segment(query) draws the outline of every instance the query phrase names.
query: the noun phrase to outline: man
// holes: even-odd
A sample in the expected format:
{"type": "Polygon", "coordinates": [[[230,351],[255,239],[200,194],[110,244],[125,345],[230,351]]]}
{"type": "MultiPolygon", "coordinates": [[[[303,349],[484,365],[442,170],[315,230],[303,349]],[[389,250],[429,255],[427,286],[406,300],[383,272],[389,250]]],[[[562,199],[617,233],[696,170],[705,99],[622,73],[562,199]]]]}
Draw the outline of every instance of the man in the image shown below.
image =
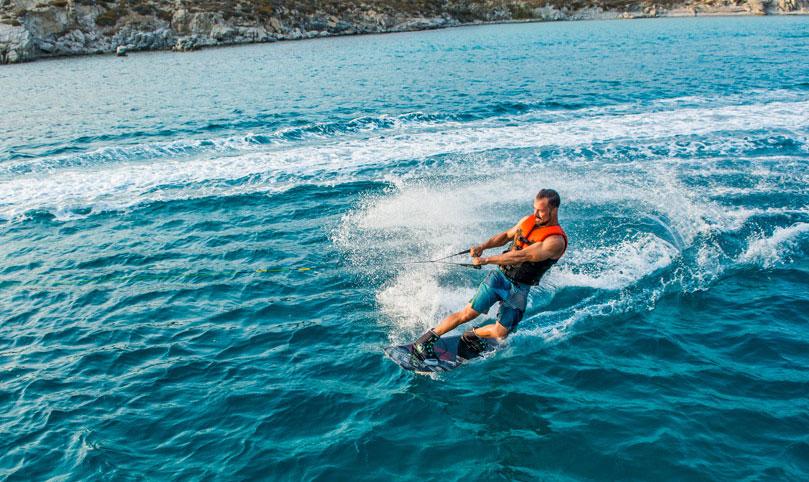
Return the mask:
{"type": "Polygon", "coordinates": [[[560,259],[567,247],[567,236],[559,225],[557,216],[560,198],[557,192],[551,189],[543,189],[537,195],[533,205],[534,213],[521,219],[516,225],[507,231],[496,235],[482,244],[469,249],[475,265],[497,264],[500,268],[489,273],[470,302],[462,311],[451,314],[435,327],[424,334],[414,344],[414,354],[427,364],[434,365],[438,363],[433,347],[440,336],[488,311],[495,302],[500,301],[498,317],[495,324],[468,330],[463,334],[461,343],[466,345],[464,352],[476,355],[487,348],[485,338],[503,338],[513,331],[524,315],[530,287],[537,284],[545,272],[560,259]],[[489,257],[481,257],[484,250],[505,245],[509,241],[513,242],[509,249],[502,254],[489,257]]]}

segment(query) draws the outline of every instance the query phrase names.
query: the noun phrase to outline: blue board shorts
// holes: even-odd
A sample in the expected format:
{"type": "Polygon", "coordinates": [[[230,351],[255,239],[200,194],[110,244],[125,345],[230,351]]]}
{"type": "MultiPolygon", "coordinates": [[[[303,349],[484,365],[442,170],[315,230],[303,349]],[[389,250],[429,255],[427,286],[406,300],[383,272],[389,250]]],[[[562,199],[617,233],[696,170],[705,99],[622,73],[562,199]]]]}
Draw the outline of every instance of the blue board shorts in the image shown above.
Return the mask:
{"type": "Polygon", "coordinates": [[[481,282],[475,295],[470,301],[472,309],[481,313],[487,313],[492,305],[499,301],[500,305],[497,322],[511,332],[515,329],[522,318],[526,309],[530,285],[515,282],[510,280],[499,269],[493,271],[481,282]]]}

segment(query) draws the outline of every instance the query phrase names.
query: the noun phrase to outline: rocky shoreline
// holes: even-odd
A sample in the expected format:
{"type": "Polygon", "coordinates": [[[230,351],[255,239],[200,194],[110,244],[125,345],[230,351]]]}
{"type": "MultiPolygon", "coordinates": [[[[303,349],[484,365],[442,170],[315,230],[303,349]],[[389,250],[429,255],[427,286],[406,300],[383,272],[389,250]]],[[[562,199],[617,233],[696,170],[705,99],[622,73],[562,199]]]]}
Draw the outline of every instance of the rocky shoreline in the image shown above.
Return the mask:
{"type": "Polygon", "coordinates": [[[0,0],[0,64],[23,62],[52,57],[116,53],[123,56],[130,51],[157,50],[188,51],[206,47],[343,35],[411,31],[498,22],[582,20],[713,15],[809,14],[809,0],[715,0],[683,1],[584,0],[528,0],[517,2],[490,0],[457,1],[453,0],[293,1],[259,0],[0,0]]]}

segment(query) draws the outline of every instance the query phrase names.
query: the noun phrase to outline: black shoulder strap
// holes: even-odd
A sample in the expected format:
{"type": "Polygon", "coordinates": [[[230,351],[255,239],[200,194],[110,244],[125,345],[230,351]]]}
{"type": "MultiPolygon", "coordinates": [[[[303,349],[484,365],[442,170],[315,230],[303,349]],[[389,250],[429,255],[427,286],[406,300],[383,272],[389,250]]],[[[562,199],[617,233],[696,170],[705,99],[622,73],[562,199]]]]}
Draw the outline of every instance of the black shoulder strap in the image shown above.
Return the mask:
{"type": "Polygon", "coordinates": [[[534,226],[530,229],[528,233],[523,236],[520,232],[520,237],[522,242],[527,245],[532,245],[533,243],[528,238],[533,231],[537,228],[536,222],[534,222],[534,226]]]}

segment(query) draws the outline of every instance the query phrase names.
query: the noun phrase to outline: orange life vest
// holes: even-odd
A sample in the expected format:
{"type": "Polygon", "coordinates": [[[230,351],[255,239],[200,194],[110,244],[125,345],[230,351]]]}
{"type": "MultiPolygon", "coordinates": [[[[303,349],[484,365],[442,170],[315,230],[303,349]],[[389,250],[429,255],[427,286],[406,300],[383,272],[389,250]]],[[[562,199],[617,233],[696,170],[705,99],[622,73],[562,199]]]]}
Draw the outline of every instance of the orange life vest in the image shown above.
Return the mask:
{"type": "Polygon", "coordinates": [[[562,235],[565,241],[565,251],[567,247],[568,240],[566,235],[560,225],[547,226],[543,227],[536,227],[536,219],[534,215],[529,215],[522,219],[519,225],[518,232],[515,237],[512,250],[520,250],[527,246],[531,245],[537,242],[541,242],[549,236],[556,235],[562,235]]]}
{"type": "MultiPolygon", "coordinates": [[[[518,231],[515,236],[509,251],[520,250],[535,243],[544,241],[548,236],[561,235],[565,241],[565,247],[562,253],[563,255],[568,245],[568,239],[560,225],[537,227],[534,215],[529,215],[521,220],[518,227],[518,231]]],[[[525,262],[518,265],[500,266],[501,271],[511,280],[520,283],[530,285],[536,285],[544,274],[558,259],[549,259],[537,262],[525,262]]]]}

